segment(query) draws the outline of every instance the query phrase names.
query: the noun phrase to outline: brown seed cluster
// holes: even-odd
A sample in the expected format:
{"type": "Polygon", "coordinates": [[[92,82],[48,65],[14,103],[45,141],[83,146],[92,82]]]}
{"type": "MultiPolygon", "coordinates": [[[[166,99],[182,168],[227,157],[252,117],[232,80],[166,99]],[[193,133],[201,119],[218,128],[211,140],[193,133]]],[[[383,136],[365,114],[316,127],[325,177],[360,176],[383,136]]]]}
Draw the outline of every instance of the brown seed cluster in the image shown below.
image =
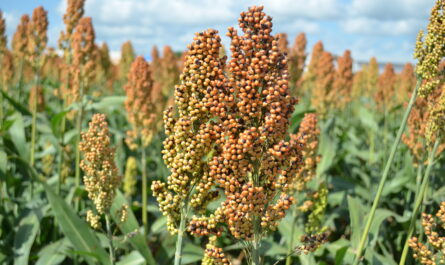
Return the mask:
{"type": "Polygon", "coordinates": [[[445,202],[442,202],[438,211],[435,217],[433,215],[424,213],[422,215],[422,223],[428,243],[431,247],[431,248],[427,246],[423,243],[416,237],[410,238],[409,245],[414,252],[413,257],[422,264],[429,265],[443,264],[445,261],[443,255],[445,251],[445,237],[441,235],[443,235],[443,231],[445,228],[445,202]]]}
{"type": "Polygon", "coordinates": [[[28,37],[27,48],[27,57],[31,64],[35,68],[40,68],[44,62],[41,60],[41,56],[46,47],[48,39],[47,36],[48,21],[47,16],[47,11],[42,8],[44,7],[40,6],[33,10],[31,21],[27,28],[28,32],[27,37],[28,37]]]}
{"type": "Polygon", "coordinates": [[[210,190],[213,185],[213,179],[208,172],[208,164],[205,157],[209,155],[213,149],[212,143],[219,136],[212,121],[212,112],[216,112],[219,107],[217,103],[218,97],[216,93],[219,87],[223,85],[225,78],[222,70],[223,60],[218,56],[221,47],[220,38],[215,30],[209,30],[196,34],[193,43],[189,45],[183,72],[180,77],[180,84],[175,87],[175,101],[178,117],[174,117],[172,108],[167,109],[164,115],[164,124],[167,137],[164,143],[163,158],[171,173],[166,184],[158,181],[153,182],[152,189],[159,203],[161,211],[167,216],[169,232],[175,233],[179,222],[180,208],[184,200],[189,201],[189,206],[196,210],[205,209],[205,205],[214,197],[210,190]],[[191,193],[194,186],[195,192],[191,193]]]}
{"type": "Polygon", "coordinates": [[[81,93],[86,94],[89,86],[95,75],[95,71],[94,49],[95,34],[92,23],[92,19],[89,17],[84,17],[79,20],[78,24],[76,27],[71,40],[72,62],[69,68],[69,74],[68,76],[70,84],[69,88],[72,96],[67,97],[67,103],[70,104],[74,102],[78,102],[80,99],[81,93]]]}
{"type": "Polygon", "coordinates": [[[153,131],[153,126],[155,115],[155,103],[151,97],[153,86],[152,73],[149,65],[142,56],[138,56],[134,61],[131,66],[130,72],[128,74],[127,84],[125,86],[125,90],[127,97],[125,104],[129,122],[132,126],[132,130],[128,131],[126,141],[129,147],[134,150],[138,147],[137,139],[141,139],[143,147],[146,147],[151,142],[153,131]]]}
{"type": "Polygon", "coordinates": [[[319,117],[323,119],[327,117],[329,110],[333,109],[339,96],[333,88],[335,77],[335,73],[334,60],[332,54],[326,51],[323,51],[319,59],[318,66],[315,70],[315,82],[312,93],[311,101],[319,117]]]}
{"type": "MultiPolygon", "coordinates": [[[[426,98],[418,97],[413,107],[410,115],[408,119],[408,132],[402,136],[402,140],[409,148],[414,160],[414,165],[417,166],[425,162],[429,151],[431,147],[425,139],[425,135],[429,135],[429,128],[431,117],[430,108],[432,104],[437,101],[440,95],[440,91],[437,90],[432,93],[426,98]]],[[[436,155],[440,154],[445,148],[445,143],[439,146],[436,155]]],[[[436,135],[432,135],[428,137],[434,142],[436,138],[436,135]]]]}
{"type": "Polygon", "coordinates": [[[346,50],[343,55],[337,59],[337,67],[336,71],[333,85],[333,89],[337,95],[336,104],[335,104],[337,108],[342,109],[351,101],[352,88],[353,78],[353,73],[352,68],[353,62],[350,51],[346,50]]]}
{"type": "Polygon", "coordinates": [[[367,70],[367,78],[366,76],[367,82],[367,88],[365,92],[367,93],[365,93],[368,97],[372,97],[375,94],[377,87],[379,76],[379,68],[377,60],[374,56],[370,60],[367,70]]]}
{"type": "Polygon", "coordinates": [[[307,41],[305,33],[300,33],[295,39],[294,45],[290,49],[288,57],[288,64],[290,77],[289,81],[292,92],[290,93],[295,96],[303,91],[298,91],[301,89],[303,80],[302,79],[303,74],[305,66],[306,56],[307,58],[306,49],[307,41]]]}
{"type": "Polygon", "coordinates": [[[127,41],[121,45],[121,57],[119,61],[119,75],[120,79],[125,81],[128,76],[131,66],[136,57],[133,46],[131,42],[132,41],[127,41]]]}
{"type": "Polygon", "coordinates": [[[396,76],[393,65],[389,63],[385,65],[383,73],[379,76],[377,86],[377,90],[375,94],[374,99],[377,105],[378,109],[382,112],[390,109],[393,105],[395,97],[396,76]]]}
{"type": "Polygon", "coordinates": [[[13,37],[12,44],[12,48],[16,56],[23,58],[27,55],[28,39],[28,30],[30,22],[30,17],[26,14],[21,17],[20,23],[18,25],[13,37]]]}
{"type": "Polygon", "coordinates": [[[218,248],[216,245],[216,236],[211,236],[209,242],[206,246],[204,257],[202,261],[202,265],[230,265],[232,264],[229,260],[225,255],[222,249],[223,248],[218,248]]]}
{"type": "Polygon", "coordinates": [[[293,139],[299,143],[302,148],[301,150],[303,158],[303,163],[297,172],[295,180],[293,184],[293,188],[297,191],[301,191],[305,188],[306,184],[314,178],[316,174],[317,165],[320,161],[321,157],[317,154],[318,150],[319,139],[320,131],[317,124],[317,118],[315,114],[305,114],[304,118],[300,124],[298,134],[292,135],[293,139]]]}
{"type": "Polygon", "coordinates": [[[285,142],[289,120],[296,100],[289,95],[287,63],[287,59],[279,49],[277,38],[271,35],[272,27],[271,18],[262,11],[264,7],[251,7],[249,11],[241,13],[239,25],[244,34],[239,36],[234,28],[229,28],[228,36],[232,39],[230,48],[232,55],[227,67],[230,74],[226,90],[219,91],[222,99],[215,110],[221,121],[220,126],[222,133],[217,143],[219,147],[211,163],[210,174],[225,191],[226,199],[221,208],[230,232],[236,239],[253,240],[254,223],[258,222],[262,227],[260,232],[275,229],[278,220],[284,217],[284,212],[294,201],[286,192],[295,176],[301,161],[301,154],[295,141],[285,142]]]}
{"type": "Polygon", "coordinates": [[[164,46],[162,58],[159,54],[159,52],[155,46],[152,51],[152,73],[154,84],[153,86],[152,97],[155,102],[157,102],[155,111],[156,117],[156,129],[162,128],[162,114],[168,106],[173,105],[174,101],[173,92],[174,94],[174,88],[179,82],[179,75],[180,71],[178,65],[178,59],[170,46],[164,46]]]}
{"type": "Polygon", "coordinates": [[[414,57],[418,60],[416,72],[423,82],[419,89],[419,94],[422,96],[427,96],[443,82],[443,76],[440,75],[439,68],[439,64],[445,56],[445,0],[437,0],[435,5],[431,11],[430,17],[430,21],[427,27],[427,32],[426,36],[421,30],[418,35],[414,57]]]}
{"type": "Polygon", "coordinates": [[[84,11],[84,6],[85,0],[67,0],[67,9],[63,17],[64,25],[65,23],[65,31],[62,31],[59,38],[59,46],[64,52],[65,59],[66,58],[71,55],[69,55],[71,47],[70,46],[71,41],[73,32],[77,26],[79,21],[83,17],[84,11]]]}
{"type": "Polygon", "coordinates": [[[2,59],[1,70],[0,69],[2,81],[2,86],[5,91],[8,91],[8,89],[12,84],[12,83],[14,76],[14,60],[12,52],[6,49],[1,58],[2,59]]]}
{"type": "Polygon", "coordinates": [[[100,215],[108,213],[115,195],[115,190],[120,186],[121,178],[118,174],[118,170],[114,161],[115,151],[111,146],[111,140],[106,116],[102,114],[94,114],[90,123],[88,131],[82,134],[82,140],[79,145],[79,149],[83,154],[84,158],[81,162],[80,166],[85,174],[83,181],[89,197],[93,202],[97,211],[100,215]]]}
{"type": "Polygon", "coordinates": [[[416,78],[413,65],[411,63],[407,63],[404,67],[400,74],[398,76],[398,80],[397,91],[396,95],[398,104],[399,103],[403,103],[408,102],[411,92],[416,84],[416,78]]]}
{"type": "Polygon", "coordinates": [[[0,55],[2,55],[6,49],[7,44],[6,29],[6,24],[4,16],[3,18],[3,13],[0,9],[0,55]]]}
{"type": "Polygon", "coordinates": [[[308,92],[310,93],[314,86],[317,78],[318,70],[321,65],[320,61],[323,53],[324,53],[324,47],[323,42],[319,41],[313,46],[312,50],[309,64],[308,65],[307,70],[303,76],[303,92],[308,92]]]}

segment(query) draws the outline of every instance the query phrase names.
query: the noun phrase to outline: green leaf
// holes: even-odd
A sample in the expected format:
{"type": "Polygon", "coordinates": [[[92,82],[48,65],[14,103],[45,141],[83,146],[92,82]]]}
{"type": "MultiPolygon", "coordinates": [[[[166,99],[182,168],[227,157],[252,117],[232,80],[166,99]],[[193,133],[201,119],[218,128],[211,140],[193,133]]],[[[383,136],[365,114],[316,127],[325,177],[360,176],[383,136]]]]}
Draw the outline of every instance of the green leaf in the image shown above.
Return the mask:
{"type": "Polygon", "coordinates": [[[343,263],[344,258],[347,252],[348,248],[347,246],[344,247],[338,250],[335,256],[335,265],[342,265],[343,263]]]}
{"type": "Polygon", "coordinates": [[[102,247],[98,239],[88,225],[84,221],[80,219],[71,207],[59,196],[55,193],[50,186],[44,182],[41,182],[45,189],[49,201],[54,213],[54,215],[61,229],[65,235],[70,241],[75,249],[79,253],[87,253],[92,255],[83,255],[88,263],[92,265],[97,263],[93,256],[102,264],[111,264],[107,252],[102,247]]]}
{"type": "Polygon", "coordinates": [[[8,100],[13,107],[23,115],[26,115],[31,116],[32,114],[26,107],[16,101],[8,95],[5,91],[1,90],[0,91],[4,97],[8,100]]]}
{"type": "Polygon", "coordinates": [[[42,214],[39,209],[35,209],[28,211],[25,215],[20,221],[18,226],[18,230],[15,236],[14,241],[14,265],[25,265],[29,264],[29,255],[36,236],[39,228],[39,225],[42,214]]]}
{"type": "Polygon", "coordinates": [[[132,251],[132,252],[124,257],[118,262],[117,261],[117,265],[139,265],[146,264],[145,259],[138,251],[132,251]]]}
{"type": "Polygon", "coordinates": [[[63,111],[55,115],[51,118],[51,129],[54,135],[58,136],[60,133],[60,126],[63,119],[67,113],[67,111],[63,111]]]}
{"type": "Polygon", "coordinates": [[[126,98],[126,96],[108,96],[110,97],[105,97],[100,100],[99,102],[87,105],[86,110],[95,109],[102,110],[111,107],[122,106],[126,98]]]}
{"type": "Polygon", "coordinates": [[[152,254],[143,235],[139,231],[140,226],[139,225],[136,218],[130,208],[128,208],[127,219],[125,222],[121,223],[119,219],[120,219],[117,213],[121,208],[123,204],[129,205],[122,193],[118,190],[116,193],[116,196],[110,210],[110,213],[114,221],[118,226],[122,233],[126,235],[132,235],[127,237],[133,247],[137,249],[140,253],[146,260],[148,265],[156,264],[156,262],[152,255],[152,254]]]}
{"type": "Polygon", "coordinates": [[[358,246],[359,243],[362,224],[365,220],[364,217],[365,213],[364,212],[364,208],[359,199],[352,197],[348,196],[347,201],[348,199],[348,205],[350,217],[351,225],[351,245],[354,246],[358,246]]]}
{"type": "Polygon", "coordinates": [[[38,254],[39,258],[37,261],[36,265],[57,265],[62,263],[66,257],[65,251],[66,252],[67,251],[69,244],[68,240],[65,238],[63,238],[44,247],[38,254]]]}
{"type": "Polygon", "coordinates": [[[10,127],[9,131],[11,139],[18,151],[20,156],[24,161],[28,161],[29,157],[29,153],[26,140],[25,133],[25,127],[22,115],[18,114],[20,113],[16,113],[9,118],[13,120],[14,120],[14,124],[10,127]]]}
{"type": "Polygon", "coordinates": [[[183,254],[182,263],[184,264],[188,264],[200,261],[203,257],[203,252],[202,248],[193,244],[189,242],[187,243],[186,243],[183,249],[183,254]]]}
{"type": "Polygon", "coordinates": [[[335,151],[337,147],[336,148],[336,143],[331,139],[330,138],[327,133],[323,132],[320,135],[319,155],[320,153],[321,157],[321,160],[317,167],[316,173],[318,178],[324,174],[332,165],[333,164],[336,152],[335,151]]]}

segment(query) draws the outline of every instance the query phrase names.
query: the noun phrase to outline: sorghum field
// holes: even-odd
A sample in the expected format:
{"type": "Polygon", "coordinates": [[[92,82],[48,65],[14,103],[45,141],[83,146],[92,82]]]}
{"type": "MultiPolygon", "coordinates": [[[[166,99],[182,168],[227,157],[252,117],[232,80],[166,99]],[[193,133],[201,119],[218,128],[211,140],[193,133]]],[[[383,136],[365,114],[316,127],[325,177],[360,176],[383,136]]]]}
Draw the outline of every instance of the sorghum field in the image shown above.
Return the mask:
{"type": "Polygon", "coordinates": [[[380,69],[374,57],[360,69],[353,70],[353,59],[349,50],[337,57],[325,49],[321,41],[308,48],[304,32],[288,43],[286,33],[276,33],[267,9],[260,6],[247,7],[225,32],[208,29],[197,33],[184,50],[176,52],[166,45],[161,54],[155,46],[149,61],[135,53],[131,42],[123,43],[119,62],[112,61],[107,44],[96,43],[93,19],[84,15],[84,0],[68,0],[58,47],[48,46],[48,10],[41,6],[35,8],[33,13],[23,15],[12,39],[6,39],[4,14],[0,12],[0,264],[64,264],[137,264],[276,265],[441,264],[445,264],[445,163],[442,152],[445,148],[445,0],[438,0],[432,8],[427,28],[420,29],[415,48],[415,64],[406,64],[402,71],[396,71],[391,63],[380,69]],[[221,45],[224,38],[231,39],[229,48],[221,45]]]}

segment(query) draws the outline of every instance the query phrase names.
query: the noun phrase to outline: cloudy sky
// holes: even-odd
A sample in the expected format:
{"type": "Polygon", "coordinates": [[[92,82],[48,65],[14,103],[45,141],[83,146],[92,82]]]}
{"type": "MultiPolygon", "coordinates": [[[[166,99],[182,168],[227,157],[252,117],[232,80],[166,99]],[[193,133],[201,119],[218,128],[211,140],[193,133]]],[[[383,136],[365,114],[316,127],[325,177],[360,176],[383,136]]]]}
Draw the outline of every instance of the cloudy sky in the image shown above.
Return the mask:
{"type": "MultiPolygon", "coordinates": [[[[119,54],[120,46],[126,40],[132,41],[138,54],[149,56],[152,45],[170,45],[176,50],[183,50],[192,39],[194,33],[211,27],[219,30],[227,46],[229,40],[225,36],[228,26],[235,26],[240,12],[252,5],[264,5],[266,13],[273,17],[275,33],[286,32],[291,43],[299,32],[306,32],[310,47],[318,40],[323,40],[326,49],[336,54],[340,54],[346,49],[350,49],[355,59],[366,60],[375,55],[379,61],[401,63],[412,60],[413,48],[417,32],[426,26],[430,10],[434,4],[434,0],[265,0],[261,1],[243,0],[99,0],[86,0],[86,16],[92,16],[98,42],[107,41],[114,55],[119,54]]],[[[7,22],[7,33],[10,39],[22,14],[29,13],[38,5],[42,5],[49,11],[50,27],[49,32],[50,44],[55,46],[60,32],[63,28],[62,18],[66,5],[66,0],[1,0],[0,8],[5,14],[7,22]]]]}

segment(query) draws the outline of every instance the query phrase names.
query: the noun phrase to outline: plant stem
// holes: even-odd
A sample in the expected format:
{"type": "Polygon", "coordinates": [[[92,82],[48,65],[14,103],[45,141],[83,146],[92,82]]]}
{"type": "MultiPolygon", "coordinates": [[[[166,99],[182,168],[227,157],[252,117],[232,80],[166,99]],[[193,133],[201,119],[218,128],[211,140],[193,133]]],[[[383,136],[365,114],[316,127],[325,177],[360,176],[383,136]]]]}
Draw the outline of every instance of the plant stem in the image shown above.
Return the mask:
{"type": "Polygon", "coordinates": [[[174,265],[181,265],[182,254],[183,246],[183,239],[185,231],[185,228],[188,210],[188,204],[186,200],[181,210],[180,226],[179,226],[178,230],[178,234],[177,238],[175,256],[174,265]]]}
{"type": "Polygon", "coordinates": [[[148,228],[147,207],[147,182],[146,161],[146,151],[144,146],[142,145],[141,149],[142,153],[141,163],[142,177],[142,221],[144,229],[144,237],[146,240],[146,238],[148,234],[148,228]]]}
{"type": "Polygon", "coordinates": [[[36,121],[37,111],[38,89],[39,83],[40,81],[39,74],[36,70],[35,81],[35,87],[31,89],[35,89],[34,94],[34,96],[32,104],[32,121],[31,136],[31,140],[30,161],[30,166],[33,167],[35,163],[35,151],[36,133],[36,129],[37,125],[36,121]]]}
{"type": "Polygon", "coordinates": [[[82,81],[80,85],[79,102],[79,109],[77,114],[76,125],[76,145],[75,176],[75,185],[77,189],[80,185],[80,154],[79,145],[81,138],[82,125],[83,107],[83,88],[82,81]]]}
{"type": "Polygon", "coordinates": [[[355,259],[352,265],[358,265],[362,257],[362,253],[366,243],[368,236],[374,217],[376,211],[381,198],[384,187],[392,164],[399,144],[412,108],[416,99],[418,89],[421,83],[421,79],[418,79],[415,87],[413,91],[410,99],[409,104],[405,112],[394,143],[393,144],[392,148],[381,178],[377,191],[377,193],[373,202],[371,210],[367,219],[365,227],[363,232],[361,238],[359,245],[357,249],[355,259]]]}
{"type": "Polygon", "coordinates": [[[288,247],[288,252],[287,250],[288,255],[286,259],[286,265],[292,265],[292,255],[294,251],[294,238],[295,228],[297,221],[297,217],[295,209],[293,212],[293,219],[291,229],[290,237],[290,241],[288,247]]]}
{"type": "Polygon", "coordinates": [[[112,240],[112,235],[111,228],[110,219],[108,214],[105,215],[106,223],[107,235],[109,242],[109,249],[110,263],[113,265],[115,264],[115,252],[112,240]]]}
{"type": "Polygon", "coordinates": [[[420,208],[424,199],[426,189],[428,186],[429,178],[433,164],[434,164],[434,158],[438,147],[441,140],[437,139],[432,150],[430,151],[428,160],[428,164],[425,173],[423,177],[422,182],[420,189],[416,195],[415,204],[414,203],[413,213],[411,217],[410,224],[407,235],[399,265],[405,264],[407,256],[409,249],[409,239],[411,238],[414,231],[417,218],[420,208]]]}
{"type": "Polygon", "coordinates": [[[255,217],[254,220],[254,238],[252,246],[252,265],[259,265],[261,264],[260,255],[260,242],[261,238],[260,231],[259,217],[255,217]]]}

